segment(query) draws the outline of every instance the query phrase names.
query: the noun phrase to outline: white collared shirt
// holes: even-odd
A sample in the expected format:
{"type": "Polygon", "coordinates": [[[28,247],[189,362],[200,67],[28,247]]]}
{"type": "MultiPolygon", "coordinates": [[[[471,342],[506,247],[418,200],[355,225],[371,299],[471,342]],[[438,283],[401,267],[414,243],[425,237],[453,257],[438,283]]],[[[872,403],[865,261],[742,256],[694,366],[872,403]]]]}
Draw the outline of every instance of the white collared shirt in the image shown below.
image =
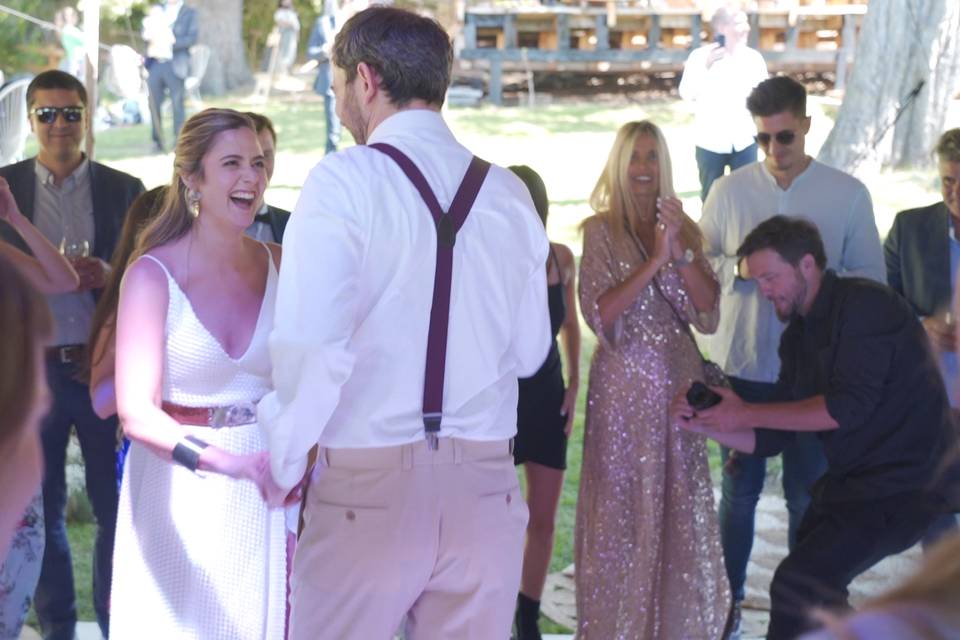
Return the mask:
{"type": "MultiPolygon", "coordinates": [[[[275,389],[259,403],[259,421],[269,440],[274,478],[283,486],[293,486],[303,473],[309,448],[316,443],[335,449],[400,445],[423,440],[422,402],[427,338],[435,269],[436,233],[431,215],[412,184],[392,159],[376,150],[361,145],[327,156],[310,172],[290,220],[281,267],[274,330],[270,337],[275,389]]],[[[545,360],[551,340],[544,265],[549,244],[525,185],[509,171],[493,165],[457,238],[453,254],[453,272],[441,435],[480,441],[507,439],[516,434],[517,378],[532,375],[545,360]]],[[[402,150],[420,168],[444,210],[449,206],[473,155],[457,142],[439,114],[428,110],[404,110],[382,121],[368,142],[386,142],[402,150]]]]}
{"type": "Polygon", "coordinates": [[[173,33],[173,26],[183,5],[182,1],[173,5],[167,4],[152,6],[143,21],[142,30],[142,36],[146,43],[146,56],[160,61],[170,61],[173,56],[173,47],[175,43],[175,37],[173,33]]]}
{"type": "MultiPolygon", "coordinates": [[[[280,242],[275,238],[272,226],[266,222],[254,221],[245,231],[245,235],[260,242],[271,242],[269,243],[280,242]]],[[[257,212],[257,215],[268,213],[268,206],[265,201],[257,212]]]]}
{"type": "Polygon", "coordinates": [[[886,284],[886,269],[869,193],[864,185],[854,177],[812,159],[807,168],[784,191],[762,161],[750,164],[714,182],[703,208],[700,224],[706,245],[706,253],[721,283],[720,322],[716,333],[697,339],[711,360],[716,361],[728,375],[759,382],[776,382],[780,370],[779,343],[785,324],[778,319],[773,305],[761,295],[755,281],[735,278],[736,252],[749,232],[766,219],[778,215],[803,217],[814,223],[822,236],[828,267],[842,276],[860,276],[886,284]]]}
{"type": "Polygon", "coordinates": [[[754,143],[755,124],[746,106],[746,100],[753,88],[768,77],[767,67],[761,54],[750,47],[741,46],[733,53],[719,59],[708,70],[706,63],[709,53],[717,45],[709,44],[694,50],[686,61],[678,91],[682,98],[695,103],[694,140],[696,146],[712,152],[722,154],[740,151],[754,143]]]}

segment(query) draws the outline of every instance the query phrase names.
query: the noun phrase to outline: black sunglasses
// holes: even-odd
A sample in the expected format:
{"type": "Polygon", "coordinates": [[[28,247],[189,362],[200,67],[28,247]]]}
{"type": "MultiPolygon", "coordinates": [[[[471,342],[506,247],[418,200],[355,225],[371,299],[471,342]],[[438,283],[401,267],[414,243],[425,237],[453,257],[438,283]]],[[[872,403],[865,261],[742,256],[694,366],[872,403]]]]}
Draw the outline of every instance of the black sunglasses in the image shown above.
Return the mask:
{"type": "Polygon", "coordinates": [[[778,144],[785,146],[793,143],[796,137],[796,133],[791,130],[783,130],[771,135],[770,133],[762,132],[754,136],[754,138],[758,145],[762,147],[767,147],[770,143],[772,138],[775,138],[778,144]]]}
{"type": "Polygon", "coordinates": [[[80,106],[68,106],[66,107],[39,107],[34,109],[33,112],[39,122],[46,124],[52,124],[56,119],[58,114],[62,114],[65,121],[69,123],[75,123],[80,122],[83,116],[84,107],[80,106]]]}

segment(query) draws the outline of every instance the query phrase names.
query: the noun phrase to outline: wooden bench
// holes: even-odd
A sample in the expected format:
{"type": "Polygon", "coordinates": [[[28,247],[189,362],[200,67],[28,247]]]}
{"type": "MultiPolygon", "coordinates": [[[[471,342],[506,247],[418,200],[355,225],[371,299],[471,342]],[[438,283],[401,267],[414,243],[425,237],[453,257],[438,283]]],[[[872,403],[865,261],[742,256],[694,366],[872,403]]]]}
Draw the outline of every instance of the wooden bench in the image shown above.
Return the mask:
{"type": "MultiPolygon", "coordinates": [[[[616,5],[611,2],[601,5],[588,3],[583,6],[541,5],[513,7],[477,6],[467,10],[464,23],[464,46],[458,57],[470,66],[488,71],[488,99],[495,104],[502,104],[502,75],[505,70],[542,71],[564,71],[584,73],[680,71],[691,50],[702,45],[710,30],[699,9],[688,7],[648,8],[616,5]]],[[[857,32],[867,7],[859,4],[829,4],[788,9],[762,6],[747,13],[752,29],[749,44],[761,52],[771,70],[807,70],[836,71],[838,89],[842,87],[855,46],[857,32]]]]}

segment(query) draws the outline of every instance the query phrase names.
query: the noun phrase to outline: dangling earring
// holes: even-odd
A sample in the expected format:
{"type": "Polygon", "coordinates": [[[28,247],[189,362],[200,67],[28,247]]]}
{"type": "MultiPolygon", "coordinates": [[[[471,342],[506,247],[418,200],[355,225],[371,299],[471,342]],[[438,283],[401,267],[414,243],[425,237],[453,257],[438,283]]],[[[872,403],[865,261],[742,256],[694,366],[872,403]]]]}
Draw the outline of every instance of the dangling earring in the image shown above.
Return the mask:
{"type": "Polygon", "coordinates": [[[200,211],[200,206],[201,194],[199,191],[190,189],[187,193],[187,203],[189,211],[194,218],[198,218],[200,211]]]}

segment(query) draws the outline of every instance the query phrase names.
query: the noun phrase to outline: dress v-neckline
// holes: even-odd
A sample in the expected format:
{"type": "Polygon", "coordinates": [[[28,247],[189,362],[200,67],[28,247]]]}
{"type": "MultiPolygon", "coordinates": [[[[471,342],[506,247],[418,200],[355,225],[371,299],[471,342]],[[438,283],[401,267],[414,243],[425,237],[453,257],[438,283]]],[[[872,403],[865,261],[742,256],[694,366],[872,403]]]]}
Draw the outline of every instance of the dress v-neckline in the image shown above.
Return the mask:
{"type": "Polygon", "coordinates": [[[221,341],[212,333],[199,317],[191,300],[186,292],[161,261],[153,256],[145,255],[161,265],[168,279],[172,282],[186,302],[192,316],[204,332],[218,348],[230,361],[235,363],[243,361],[250,352],[260,331],[271,281],[271,276],[275,270],[273,255],[269,248],[263,245],[268,253],[268,269],[263,296],[261,300],[257,318],[254,328],[247,346],[239,356],[235,357],[228,352],[221,341]]]}

